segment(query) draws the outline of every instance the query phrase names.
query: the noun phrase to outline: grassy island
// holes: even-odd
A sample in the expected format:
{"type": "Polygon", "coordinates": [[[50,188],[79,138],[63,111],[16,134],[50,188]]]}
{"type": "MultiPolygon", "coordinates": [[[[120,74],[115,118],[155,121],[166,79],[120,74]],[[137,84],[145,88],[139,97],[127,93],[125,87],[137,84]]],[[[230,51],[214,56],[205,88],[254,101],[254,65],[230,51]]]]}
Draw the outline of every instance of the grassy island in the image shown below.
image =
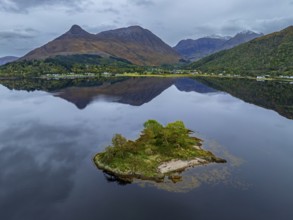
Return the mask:
{"type": "Polygon", "coordinates": [[[120,180],[132,182],[133,178],[159,181],[163,181],[166,176],[175,182],[181,179],[178,173],[189,167],[204,164],[215,162],[218,163],[225,163],[226,160],[218,158],[209,151],[203,150],[201,146],[202,141],[196,137],[190,136],[193,132],[185,127],[184,123],[181,121],[177,121],[163,126],[155,120],[149,120],[144,123],[144,128],[139,138],[135,141],[128,140],[120,134],[116,134],[112,140],[112,146],[108,146],[104,152],[96,154],[94,161],[98,168],[120,180]]]}

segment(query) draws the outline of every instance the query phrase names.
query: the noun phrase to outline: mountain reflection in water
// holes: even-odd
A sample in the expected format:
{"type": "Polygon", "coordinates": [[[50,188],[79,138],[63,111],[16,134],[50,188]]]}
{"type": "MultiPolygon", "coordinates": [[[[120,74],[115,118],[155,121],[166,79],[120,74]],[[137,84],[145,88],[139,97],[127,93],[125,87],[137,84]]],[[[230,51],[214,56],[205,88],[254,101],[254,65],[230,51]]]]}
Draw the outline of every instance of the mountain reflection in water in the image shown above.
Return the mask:
{"type": "Polygon", "coordinates": [[[0,81],[0,83],[10,89],[31,91],[38,90],[48,91],[56,97],[59,97],[68,101],[76,105],[80,109],[84,109],[92,102],[100,99],[127,104],[134,106],[140,106],[150,101],[159,95],[168,88],[173,85],[175,85],[179,91],[205,93],[216,92],[216,90],[206,86],[192,79],[186,78],[156,78],[148,77],[146,78],[112,78],[90,79],[60,80],[22,80],[12,81],[10,80],[0,81]]]}
{"type": "Polygon", "coordinates": [[[154,77],[138,78],[114,77],[112,78],[82,79],[54,80],[46,80],[42,79],[30,80],[0,80],[0,83],[10,89],[32,91],[39,90],[51,92],[55,97],[59,97],[72,103],[79,109],[83,109],[93,102],[99,100],[114,102],[136,106],[140,106],[151,101],[171,86],[175,86],[180,91],[186,92],[209,93],[213,93],[223,91],[228,93],[247,102],[269,109],[276,111],[281,115],[289,119],[293,119],[293,86],[289,83],[271,81],[263,82],[259,82],[255,80],[239,79],[211,78],[199,78],[195,79],[187,78],[152,78],[154,77]]]}
{"type": "Polygon", "coordinates": [[[191,91],[203,93],[215,92],[216,90],[210,88],[194,80],[186,78],[181,78],[177,79],[173,78],[131,78],[122,81],[111,83],[105,83],[97,87],[72,87],[63,89],[54,94],[55,96],[60,97],[68,101],[73,103],[80,109],[82,109],[95,100],[99,98],[106,99],[112,101],[130,105],[135,106],[140,106],[144,104],[149,102],[159,95],[168,88],[174,84],[180,91],[186,91],[191,92],[191,91]]]}

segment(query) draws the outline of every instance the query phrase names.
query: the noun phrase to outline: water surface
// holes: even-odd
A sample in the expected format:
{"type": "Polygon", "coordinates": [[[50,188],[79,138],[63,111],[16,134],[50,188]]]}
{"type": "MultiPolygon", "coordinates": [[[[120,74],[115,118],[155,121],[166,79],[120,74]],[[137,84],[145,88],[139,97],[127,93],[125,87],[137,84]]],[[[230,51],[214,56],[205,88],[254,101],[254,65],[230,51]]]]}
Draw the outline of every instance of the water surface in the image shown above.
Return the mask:
{"type": "MultiPolygon", "coordinates": [[[[55,81],[36,82],[42,86],[36,89],[33,81],[28,87],[28,82],[0,82],[0,168],[0,218],[12,220],[21,219],[27,220],[36,219],[48,220],[75,219],[215,219],[278,219],[285,220],[293,218],[291,187],[293,183],[291,172],[293,168],[293,121],[276,108],[260,105],[256,102],[244,102],[238,92],[236,98],[215,85],[211,88],[191,79],[122,79],[81,82],[55,81]],[[191,169],[186,172],[183,182],[175,185],[170,183],[156,185],[146,182],[139,182],[128,185],[120,185],[107,179],[101,171],[97,170],[92,161],[93,156],[110,144],[113,134],[120,133],[130,139],[137,138],[144,122],[152,118],[164,124],[180,119],[199,136],[205,140],[205,147],[228,160],[228,164],[217,164],[191,169]]],[[[287,94],[292,94],[293,88],[286,87],[287,94]]],[[[290,100],[286,100],[286,109],[290,109],[290,100]]]]}

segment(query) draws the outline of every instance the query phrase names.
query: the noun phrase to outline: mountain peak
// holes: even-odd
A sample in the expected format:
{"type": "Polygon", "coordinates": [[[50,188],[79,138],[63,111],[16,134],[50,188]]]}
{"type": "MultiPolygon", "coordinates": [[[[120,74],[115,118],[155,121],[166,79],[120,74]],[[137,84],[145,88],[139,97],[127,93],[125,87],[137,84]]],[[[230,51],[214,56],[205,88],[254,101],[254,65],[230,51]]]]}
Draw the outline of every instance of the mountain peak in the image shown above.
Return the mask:
{"type": "Polygon", "coordinates": [[[71,35],[88,35],[89,33],[84,30],[78,25],[74,24],[67,33],[71,35]]]}
{"type": "Polygon", "coordinates": [[[79,25],[74,24],[66,33],[57,38],[58,39],[67,39],[82,38],[86,38],[86,39],[94,37],[94,35],[89,33],[81,28],[79,25]]]}
{"type": "Polygon", "coordinates": [[[104,37],[113,37],[113,36],[117,37],[117,36],[121,37],[125,37],[129,36],[133,34],[140,34],[145,32],[149,32],[149,31],[145,29],[140,26],[130,26],[128,27],[120,28],[112,30],[102,32],[97,34],[97,36],[104,37]]]}
{"type": "Polygon", "coordinates": [[[126,27],[126,29],[130,29],[139,30],[143,30],[145,29],[138,25],[134,25],[132,26],[126,27]]]}
{"type": "Polygon", "coordinates": [[[130,27],[126,27],[108,31],[100,32],[102,33],[97,34],[97,37],[103,39],[112,39],[121,41],[126,42],[138,43],[143,44],[149,44],[149,46],[153,46],[158,43],[158,44],[162,44],[163,42],[156,36],[150,31],[139,26],[128,26],[130,27]]]}
{"type": "Polygon", "coordinates": [[[125,28],[125,30],[136,31],[134,32],[141,31],[145,31],[147,30],[141,27],[142,26],[135,25],[134,26],[130,26],[125,28]]]}

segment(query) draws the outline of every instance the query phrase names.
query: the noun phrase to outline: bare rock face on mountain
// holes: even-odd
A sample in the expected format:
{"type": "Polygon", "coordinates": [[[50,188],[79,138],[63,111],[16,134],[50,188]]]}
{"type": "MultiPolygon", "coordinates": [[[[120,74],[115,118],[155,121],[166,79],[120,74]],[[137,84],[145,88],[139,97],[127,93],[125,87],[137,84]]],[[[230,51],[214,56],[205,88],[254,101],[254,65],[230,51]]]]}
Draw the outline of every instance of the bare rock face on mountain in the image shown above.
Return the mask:
{"type": "Polygon", "coordinates": [[[127,60],[134,64],[141,65],[150,65],[173,64],[178,62],[180,58],[178,54],[158,37],[151,32],[138,26],[134,26],[107,31],[102,32],[98,34],[92,34],[87,32],[77,25],[73,25],[69,31],[52,41],[43,46],[32,51],[20,59],[24,60],[43,59],[60,55],[87,54],[95,54],[105,56],[105,57],[110,56],[122,58],[127,60]]]}
{"type": "Polygon", "coordinates": [[[204,57],[222,50],[229,49],[259,37],[263,36],[263,34],[259,34],[251,31],[245,31],[235,35],[234,37],[220,37],[218,36],[206,37],[195,40],[189,39],[180,41],[174,48],[182,57],[188,60],[195,61],[200,59],[204,57]]]}

